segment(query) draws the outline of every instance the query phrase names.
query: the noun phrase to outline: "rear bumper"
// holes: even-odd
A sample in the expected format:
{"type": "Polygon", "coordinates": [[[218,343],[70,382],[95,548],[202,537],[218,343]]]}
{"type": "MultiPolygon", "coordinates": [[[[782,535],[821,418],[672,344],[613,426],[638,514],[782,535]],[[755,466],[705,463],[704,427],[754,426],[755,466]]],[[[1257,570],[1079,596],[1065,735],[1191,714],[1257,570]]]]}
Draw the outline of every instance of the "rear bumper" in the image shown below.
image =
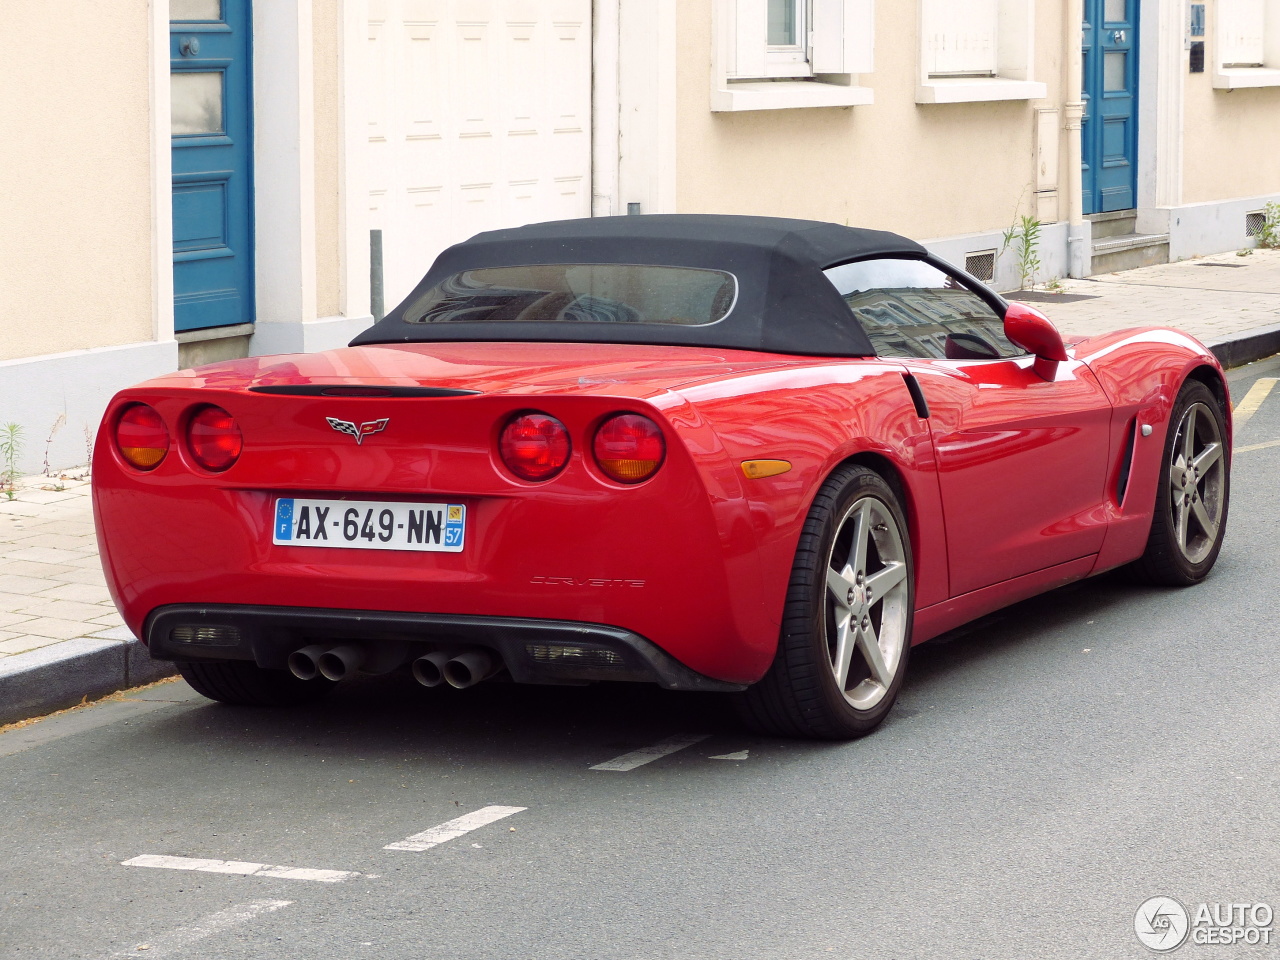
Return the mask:
{"type": "Polygon", "coordinates": [[[670,690],[730,692],[745,689],[744,685],[712,679],[690,669],[647,639],[626,629],[581,622],[503,617],[480,617],[416,613],[238,605],[167,605],[154,610],[143,629],[145,639],[154,659],[181,661],[246,660],[268,669],[284,669],[290,653],[307,645],[326,642],[363,644],[370,652],[370,672],[389,672],[432,650],[451,647],[476,646],[496,651],[517,683],[550,684],[605,680],[654,682],[670,690]],[[198,628],[178,631],[178,636],[205,636],[194,640],[174,639],[177,627],[198,628]]]}

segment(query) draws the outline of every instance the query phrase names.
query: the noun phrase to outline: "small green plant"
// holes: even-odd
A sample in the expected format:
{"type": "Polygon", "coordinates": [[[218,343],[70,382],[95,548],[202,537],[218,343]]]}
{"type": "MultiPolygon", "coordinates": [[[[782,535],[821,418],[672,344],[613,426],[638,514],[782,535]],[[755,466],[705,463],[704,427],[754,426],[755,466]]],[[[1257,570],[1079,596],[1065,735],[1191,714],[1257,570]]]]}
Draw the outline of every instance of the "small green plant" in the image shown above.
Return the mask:
{"type": "Polygon", "coordinates": [[[17,423],[11,422],[0,425],[0,462],[3,466],[0,470],[0,492],[3,492],[8,500],[13,500],[16,495],[16,484],[19,474],[17,463],[22,451],[25,439],[22,429],[17,423]]]}
{"type": "Polygon", "coordinates": [[[1062,294],[1066,292],[1067,288],[1057,276],[1049,280],[1045,285],[1046,291],[1055,294],[1062,294]]]}
{"type": "Polygon", "coordinates": [[[1034,289],[1036,276],[1041,267],[1038,251],[1041,223],[1036,217],[1023,215],[1008,230],[1004,231],[1001,253],[1011,248],[1017,260],[1020,286],[1019,290],[1034,289]]]}
{"type": "Polygon", "coordinates": [[[1258,246],[1272,249],[1280,248],[1280,202],[1270,202],[1265,205],[1264,222],[1257,235],[1258,246]]]}

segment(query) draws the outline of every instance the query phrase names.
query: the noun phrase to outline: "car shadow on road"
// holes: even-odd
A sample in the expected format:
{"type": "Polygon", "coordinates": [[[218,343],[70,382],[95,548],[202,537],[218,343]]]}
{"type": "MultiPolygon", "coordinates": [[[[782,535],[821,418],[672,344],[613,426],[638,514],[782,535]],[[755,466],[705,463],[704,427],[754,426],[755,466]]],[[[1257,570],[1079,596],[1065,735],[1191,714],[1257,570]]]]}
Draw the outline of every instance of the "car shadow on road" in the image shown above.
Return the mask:
{"type": "MultiPolygon", "coordinates": [[[[241,743],[246,732],[267,746],[294,746],[309,752],[320,746],[370,759],[428,756],[441,760],[523,765],[571,759],[586,766],[678,734],[707,734],[732,749],[786,743],[795,757],[844,745],[763,737],[746,729],[738,719],[730,695],[669,692],[651,684],[603,683],[582,687],[521,685],[494,680],[461,691],[446,687],[425,689],[404,673],[346,681],[326,700],[308,707],[281,710],[229,707],[209,703],[171,719],[168,736],[208,747],[220,734],[241,743]]],[[[1114,576],[1103,576],[1029,599],[914,648],[904,695],[881,729],[905,733],[926,704],[942,705],[994,673],[1008,672],[1020,652],[1049,662],[1079,646],[1079,627],[1120,609],[1164,595],[1167,591],[1137,586],[1114,576]]]]}

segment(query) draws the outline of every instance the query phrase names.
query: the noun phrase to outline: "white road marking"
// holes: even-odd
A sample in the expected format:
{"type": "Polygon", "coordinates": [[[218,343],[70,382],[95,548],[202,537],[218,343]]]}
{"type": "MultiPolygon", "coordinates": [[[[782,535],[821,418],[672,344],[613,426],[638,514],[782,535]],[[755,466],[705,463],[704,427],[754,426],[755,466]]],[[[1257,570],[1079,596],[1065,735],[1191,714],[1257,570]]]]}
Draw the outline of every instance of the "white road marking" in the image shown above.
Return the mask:
{"type": "Polygon", "coordinates": [[[427,850],[464,835],[474,830],[527,809],[527,807],[491,805],[472,812],[392,844],[387,845],[382,849],[420,852],[427,850]]]}
{"type": "Polygon", "coordinates": [[[247,862],[157,855],[142,855],[122,862],[122,865],[131,866],[289,879],[334,883],[365,876],[359,872],[302,868],[247,862]]]}
{"type": "Polygon", "coordinates": [[[709,735],[681,735],[669,738],[651,746],[638,749],[608,761],[592,766],[591,770],[626,772],[708,739],[709,735]]]}
{"type": "Polygon", "coordinates": [[[731,761],[739,761],[749,759],[749,750],[743,750],[722,755],[710,756],[709,759],[731,761]]]}
{"type": "Polygon", "coordinates": [[[178,928],[157,938],[129,950],[112,954],[112,960],[128,957],[143,957],[154,958],[168,956],[212,935],[291,905],[294,901],[274,900],[259,900],[235,906],[211,915],[192,925],[178,928]]]}
{"type": "Polygon", "coordinates": [[[1253,416],[1278,382],[1280,378],[1260,378],[1254,382],[1245,396],[1234,408],[1234,426],[1237,431],[1253,416]]]}
{"type": "Polygon", "coordinates": [[[1235,447],[1232,453],[1237,453],[1248,452],[1280,446],[1280,440],[1275,440],[1239,447],[1235,447]]]}

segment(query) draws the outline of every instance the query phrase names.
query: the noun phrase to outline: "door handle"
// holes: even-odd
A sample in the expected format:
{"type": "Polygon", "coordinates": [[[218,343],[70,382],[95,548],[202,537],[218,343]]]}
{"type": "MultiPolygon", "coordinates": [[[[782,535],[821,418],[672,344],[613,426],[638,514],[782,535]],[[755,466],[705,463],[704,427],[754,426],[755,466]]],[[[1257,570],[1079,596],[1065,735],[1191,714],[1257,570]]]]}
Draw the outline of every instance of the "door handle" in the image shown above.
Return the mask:
{"type": "Polygon", "coordinates": [[[1127,35],[1125,30],[1116,30],[1112,36],[1113,42],[1122,44],[1126,42],[1127,35]]]}
{"type": "Polygon", "coordinates": [[[198,54],[200,50],[200,45],[198,37],[183,37],[179,43],[179,51],[184,56],[194,56],[198,54]]]}

